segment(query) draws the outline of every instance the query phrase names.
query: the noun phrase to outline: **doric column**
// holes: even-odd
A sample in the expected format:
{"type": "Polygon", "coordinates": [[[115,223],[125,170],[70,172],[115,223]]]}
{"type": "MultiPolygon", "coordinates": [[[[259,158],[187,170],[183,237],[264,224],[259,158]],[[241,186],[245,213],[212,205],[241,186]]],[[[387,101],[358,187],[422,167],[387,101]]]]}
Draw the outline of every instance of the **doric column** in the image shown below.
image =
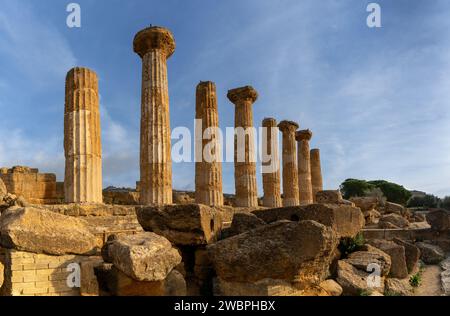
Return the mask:
{"type": "Polygon", "coordinates": [[[167,70],[167,59],[175,52],[175,41],[173,35],[168,29],[160,27],[149,27],[137,33],[134,39],[134,50],[142,59],[142,83],[141,106],[141,128],[140,151],[140,177],[141,185],[140,200],[141,204],[150,204],[157,205],[172,204],[172,172],[171,149],[171,140],[167,70]]]}
{"type": "Polygon", "coordinates": [[[298,175],[296,145],[296,130],[300,127],[297,123],[290,121],[281,121],[278,126],[282,134],[282,154],[283,176],[283,206],[294,206],[299,205],[299,196],[298,175]]]}
{"type": "Polygon", "coordinates": [[[241,207],[254,207],[258,206],[257,192],[256,171],[255,139],[253,121],[252,105],[256,101],[258,96],[257,91],[250,86],[238,88],[229,91],[227,97],[235,106],[235,137],[234,148],[235,170],[235,178],[236,206],[241,207]]]}
{"type": "Polygon", "coordinates": [[[220,159],[221,156],[220,151],[219,126],[216,90],[215,83],[208,81],[199,83],[196,90],[196,114],[197,124],[201,122],[201,135],[196,135],[196,150],[198,149],[199,158],[196,162],[195,185],[195,199],[197,203],[213,206],[219,206],[223,205],[222,177],[222,165],[220,159]],[[205,140],[203,136],[207,136],[205,140]]]}
{"type": "Polygon", "coordinates": [[[301,130],[296,133],[296,139],[298,143],[298,175],[299,191],[300,205],[311,204],[313,203],[313,199],[311,179],[310,156],[310,147],[309,142],[312,137],[312,132],[309,130],[301,130]]]}
{"type": "Polygon", "coordinates": [[[101,136],[99,105],[98,84],[98,79],[96,73],[90,69],[77,67],[72,69],[68,72],[66,77],[65,100],[64,131],[65,166],[65,177],[64,181],[65,199],[66,203],[102,203],[102,159],[101,136]]]}
{"type": "Polygon", "coordinates": [[[313,200],[315,203],[316,201],[316,196],[317,192],[322,191],[323,191],[323,183],[321,167],[320,153],[320,149],[311,149],[310,154],[311,176],[311,177],[313,200]]]}
{"type": "Polygon", "coordinates": [[[277,123],[274,118],[265,118],[262,122],[262,126],[263,128],[262,133],[263,145],[265,140],[265,153],[267,156],[268,160],[262,162],[262,166],[263,174],[262,173],[264,195],[263,202],[263,206],[268,207],[281,207],[282,203],[280,189],[280,165],[278,149],[278,132],[277,123]]]}

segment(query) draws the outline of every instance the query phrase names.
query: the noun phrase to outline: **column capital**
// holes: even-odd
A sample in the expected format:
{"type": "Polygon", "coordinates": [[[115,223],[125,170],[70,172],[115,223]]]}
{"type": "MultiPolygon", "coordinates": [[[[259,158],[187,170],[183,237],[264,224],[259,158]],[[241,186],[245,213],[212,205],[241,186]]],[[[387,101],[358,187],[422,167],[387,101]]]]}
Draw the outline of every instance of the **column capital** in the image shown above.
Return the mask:
{"type": "Polygon", "coordinates": [[[166,28],[162,27],[155,26],[151,26],[140,31],[136,34],[134,38],[133,45],[134,52],[138,54],[141,58],[150,51],[155,50],[162,50],[168,59],[174,52],[176,47],[175,40],[172,33],[166,28]]]}
{"type": "Polygon", "coordinates": [[[275,127],[277,126],[277,122],[275,118],[273,118],[267,117],[262,120],[262,126],[265,127],[275,127]]]}
{"type": "Polygon", "coordinates": [[[74,67],[67,72],[66,77],[66,89],[73,90],[79,89],[83,88],[98,89],[98,78],[96,72],[88,68],[84,67],[74,67]]]}
{"type": "Polygon", "coordinates": [[[311,140],[312,136],[312,132],[308,129],[306,130],[301,130],[296,132],[296,140],[298,141],[307,140],[307,141],[311,140]]]}
{"type": "Polygon", "coordinates": [[[251,86],[246,86],[244,87],[236,88],[228,91],[227,97],[232,103],[236,105],[239,101],[243,101],[250,100],[252,103],[256,101],[258,97],[258,94],[256,90],[251,86]]]}
{"type": "Polygon", "coordinates": [[[278,127],[282,133],[288,132],[295,133],[295,131],[299,128],[299,124],[293,121],[283,120],[278,125],[278,127]]]}
{"type": "Polygon", "coordinates": [[[215,91],[216,87],[216,86],[214,82],[210,81],[200,81],[198,85],[197,86],[197,90],[211,88],[213,88],[215,91]]]}

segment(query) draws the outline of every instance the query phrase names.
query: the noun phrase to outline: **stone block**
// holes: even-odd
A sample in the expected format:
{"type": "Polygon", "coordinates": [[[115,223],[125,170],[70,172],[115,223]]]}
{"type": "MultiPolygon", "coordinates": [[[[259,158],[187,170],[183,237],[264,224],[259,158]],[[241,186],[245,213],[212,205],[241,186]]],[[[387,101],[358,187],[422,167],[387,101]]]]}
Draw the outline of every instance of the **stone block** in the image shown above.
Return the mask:
{"type": "Polygon", "coordinates": [[[227,282],[239,282],[250,283],[269,278],[274,279],[299,282],[303,286],[311,284],[318,284],[328,276],[333,252],[337,248],[338,239],[336,233],[330,228],[313,221],[292,222],[288,221],[280,221],[275,223],[269,224],[236,236],[222,240],[207,247],[209,255],[218,277],[227,282]]]}
{"type": "Polygon", "coordinates": [[[137,217],[139,222],[145,231],[149,231],[165,237],[174,244],[179,245],[204,245],[215,241],[219,235],[222,228],[222,219],[219,211],[207,206],[199,204],[191,204],[187,205],[146,206],[136,208],[137,217]]]}
{"type": "Polygon", "coordinates": [[[339,237],[353,237],[357,235],[365,225],[365,220],[363,215],[359,208],[346,205],[328,204],[311,204],[306,206],[301,206],[277,208],[264,210],[259,210],[252,212],[258,217],[265,221],[267,223],[271,223],[280,220],[289,220],[293,221],[312,220],[329,227],[336,231],[339,237]]]}

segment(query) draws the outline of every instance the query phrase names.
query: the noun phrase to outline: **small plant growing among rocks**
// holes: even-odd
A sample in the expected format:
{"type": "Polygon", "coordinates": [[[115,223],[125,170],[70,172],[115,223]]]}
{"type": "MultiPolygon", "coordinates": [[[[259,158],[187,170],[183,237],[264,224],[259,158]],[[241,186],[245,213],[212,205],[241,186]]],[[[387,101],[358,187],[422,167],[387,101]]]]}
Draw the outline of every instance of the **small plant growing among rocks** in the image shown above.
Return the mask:
{"type": "Polygon", "coordinates": [[[358,233],[355,237],[351,238],[345,238],[341,239],[341,241],[338,247],[339,251],[340,251],[343,258],[345,258],[350,254],[361,249],[361,247],[365,244],[365,240],[363,235],[362,233],[358,233]]]}
{"type": "Polygon", "coordinates": [[[419,272],[411,276],[409,282],[412,287],[416,288],[420,286],[422,282],[422,271],[419,271],[419,272]]]}

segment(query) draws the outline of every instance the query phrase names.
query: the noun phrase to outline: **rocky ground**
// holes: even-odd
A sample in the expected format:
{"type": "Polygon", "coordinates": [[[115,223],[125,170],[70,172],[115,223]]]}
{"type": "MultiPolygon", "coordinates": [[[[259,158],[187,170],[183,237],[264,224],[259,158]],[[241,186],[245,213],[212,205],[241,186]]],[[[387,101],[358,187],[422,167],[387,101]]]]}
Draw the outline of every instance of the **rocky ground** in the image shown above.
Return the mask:
{"type": "Polygon", "coordinates": [[[441,284],[441,278],[440,276],[442,271],[440,267],[436,265],[425,265],[422,276],[422,283],[414,292],[414,296],[440,296],[444,294],[441,284]]]}
{"type": "MultiPolygon", "coordinates": [[[[158,295],[182,295],[333,296],[413,296],[450,294],[450,261],[445,252],[450,244],[446,238],[450,224],[449,213],[440,209],[426,216],[430,239],[418,239],[409,234],[405,239],[394,235],[364,239],[363,230],[378,220],[383,225],[376,224],[378,231],[410,232],[411,224],[424,222],[425,217],[413,213],[399,205],[361,198],[345,201],[338,191],[322,191],[317,194],[317,203],[301,206],[275,208],[235,209],[230,207],[214,208],[198,204],[183,204],[159,206],[70,205],[34,206],[8,193],[0,182],[0,270],[5,270],[2,291],[6,295],[41,293],[44,281],[49,290],[58,291],[51,279],[41,281],[40,272],[59,274],[67,270],[55,271],[73,255],[85,263],[84,274],[87,270],[90,295],[158,295]],[[109,234],[93,229],[94,226],[112,230],[109,234]],[[114,232],[118,225],[126,230],[114,232]]],[[[65,282],[60,294],[65,294],[65,282]]],[[[81,285],[80,294],[86,293],[81,285]]]]}

